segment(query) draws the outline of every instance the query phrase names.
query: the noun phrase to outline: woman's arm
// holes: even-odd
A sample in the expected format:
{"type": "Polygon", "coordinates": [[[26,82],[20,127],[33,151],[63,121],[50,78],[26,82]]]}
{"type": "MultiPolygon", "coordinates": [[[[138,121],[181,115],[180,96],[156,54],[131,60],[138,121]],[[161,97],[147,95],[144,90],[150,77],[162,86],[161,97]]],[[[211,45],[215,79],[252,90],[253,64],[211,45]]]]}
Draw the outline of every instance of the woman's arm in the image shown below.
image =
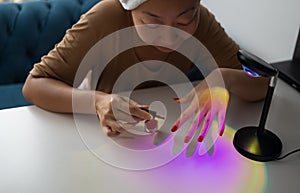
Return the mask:
{"type": "Polygon", "coordinates": [[[269,81],[269,78],[261,77],[255,78],[248,75],[242,70],[226,68],[220,68],[220,70],[224,80],[226,88],[232,93],[247,101],[257,101],[261,100],[265,98],[269,81]]]}
{"type": "Polygon", "coordinates": [[[147,112],[141,109],[141,107],[148,108],[145,106],[137,103],[129,99],[117,95],[109,94],[103,92],[90,90],[80,90],[72,87],[63,82],[49,78],[36,78],[30,75],[29,75],[23,88],[23,94],[27,100],[44,109],[50,111],[64,113],[72,113],[95,114],[99,117],[102,128],[105,134],[112,137],[120,134],[124,130],[132,127],[142,120],[147,120],[152,119],[152,116],[147,112]],[[119,121],[123,121],[124,123],[119,123],[119,121]]]}
{"type": "MultiPolygon", "coordinates": [[[[73,92],[77,92],[74,96],[78,97],[76,101],[79,108],[75,108],[80,110],[75,113],[92,114],[96,114],[95,108],[95,104],[93,103],[93,99],[95,91],[80,90],[72,87],[65,83],[61,81],[49,78],[36,78],[30,75],[29,75],[24,85],[23,90],[23,94],[26,99],[30,102],[46,110],[54,112],[67,113],[73,113],[72,102],[72,98],[73,92]]],[[[104,95],[106,94],[97,91],[97,95],[104,95]]]]}

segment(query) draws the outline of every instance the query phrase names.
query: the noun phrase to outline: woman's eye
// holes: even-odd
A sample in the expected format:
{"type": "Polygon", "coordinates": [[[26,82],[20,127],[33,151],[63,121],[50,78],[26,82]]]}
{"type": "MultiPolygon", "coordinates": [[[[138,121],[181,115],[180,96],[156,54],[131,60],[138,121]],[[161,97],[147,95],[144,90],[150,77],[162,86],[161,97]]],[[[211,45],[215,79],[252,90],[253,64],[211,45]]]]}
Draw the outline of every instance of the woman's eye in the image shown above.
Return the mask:
{"type": "Polygon", "coordinates": [[[187,21],[178,22],[177,25],[183,26],[187,26],[191,24],[195,19],[195,17],[193,17],[193,18],[187,21]]]}
{"type": "Polygon", "coordinates": [[[156,27],[159,27],[160,24],[156,22],[152,21],[141,20],[141,22],[143,25],[147,25],[145,26],[152,29],[158,28],[156,27]]]}
{"type": "Polygon", "coordinates": [[[187,26],[191,23],[189,22],[187,23],[177,23],[177,25],[183,26],[187,26]]]}
{"type": "Polygon", "coordinates": [[[195,12],[192,17],[188,20],[187,19],[177,22],[177,25],[183,26],[187,26],[191,24],[197,17],[197,12],[195,12]]]}

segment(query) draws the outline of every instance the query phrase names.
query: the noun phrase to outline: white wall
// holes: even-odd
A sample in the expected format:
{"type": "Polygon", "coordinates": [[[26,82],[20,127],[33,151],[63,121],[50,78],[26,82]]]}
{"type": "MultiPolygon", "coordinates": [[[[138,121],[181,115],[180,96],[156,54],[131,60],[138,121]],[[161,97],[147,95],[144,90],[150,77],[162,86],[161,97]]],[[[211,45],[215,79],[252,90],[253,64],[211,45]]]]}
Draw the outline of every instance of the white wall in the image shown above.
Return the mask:
{"type": "Polygon", "coordinates": [[[225,30],[241,47],[255,54],[268,62],[272,62],[290,59],[292,58],[294,48],[300,25],[300,0],[202,0],[202,4],[206,6],[216,17],[225,29],[225,30]]]}

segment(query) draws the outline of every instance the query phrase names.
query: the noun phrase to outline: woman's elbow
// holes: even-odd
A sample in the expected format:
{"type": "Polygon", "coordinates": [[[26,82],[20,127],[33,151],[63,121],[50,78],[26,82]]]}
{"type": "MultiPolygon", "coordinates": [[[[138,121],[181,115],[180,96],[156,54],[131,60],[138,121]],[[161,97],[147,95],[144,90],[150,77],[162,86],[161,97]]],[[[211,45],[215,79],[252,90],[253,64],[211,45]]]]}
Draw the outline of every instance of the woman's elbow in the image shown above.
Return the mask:
{"type": "Polygon", "coordinates": [[[32,82],[34,78],[35,77],[33,77],[30,75],[29,75],[26,80],[22,89],[22,93],[24,97],[27,101],[32,103],[33,102],[32,100],[32,96],[33,90],[32,92],[33,85],[32,87],[32,82]]]}

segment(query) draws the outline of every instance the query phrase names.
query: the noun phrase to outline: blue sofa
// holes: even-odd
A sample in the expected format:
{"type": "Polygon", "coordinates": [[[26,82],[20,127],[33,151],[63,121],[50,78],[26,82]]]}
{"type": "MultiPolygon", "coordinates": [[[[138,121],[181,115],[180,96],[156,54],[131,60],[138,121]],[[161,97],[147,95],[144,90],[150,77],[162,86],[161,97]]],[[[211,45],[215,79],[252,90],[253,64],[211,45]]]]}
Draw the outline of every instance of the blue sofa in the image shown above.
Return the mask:
{"type": "Polygon", "coordinates": [[[26,78],[34,63],[39,62],[42,56],[46,54],[63,38],[65,31],[78,21],[81,15],[101,0],[61,0],[35,1],[37,0],[20,3],[0,3],[0,109],[16,107],[20,106],[31,105],[24,98],[22,94],[22,88],[26,78]]]}

